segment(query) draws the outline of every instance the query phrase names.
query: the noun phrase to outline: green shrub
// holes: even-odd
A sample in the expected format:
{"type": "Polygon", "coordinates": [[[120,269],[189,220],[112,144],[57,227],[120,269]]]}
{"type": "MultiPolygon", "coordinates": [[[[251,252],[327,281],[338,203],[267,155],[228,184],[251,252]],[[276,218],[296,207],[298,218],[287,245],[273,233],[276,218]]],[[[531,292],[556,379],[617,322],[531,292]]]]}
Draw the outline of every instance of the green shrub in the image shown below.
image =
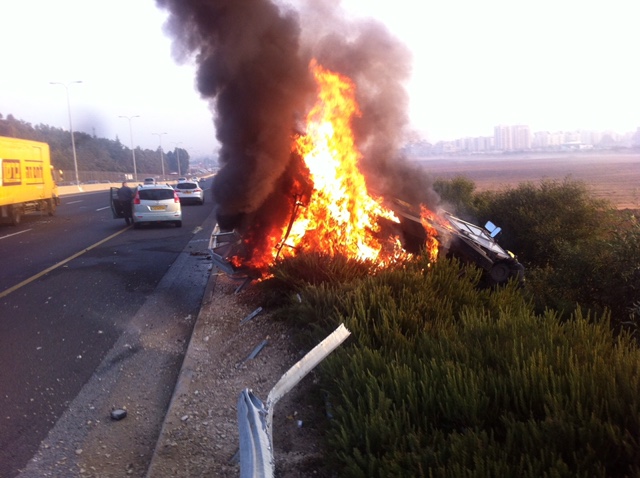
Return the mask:
{"type": "Polygon", "coordinates": [[[513,284],[495,289],[480,288],[480,270],[446,259],[430,265],[425,255],[383,271],[371,264],[317,255],[303,256],[277,264],[273,279],[262,283],[280,317],[297,322],[311,346],[342,322],[353,336],[320,365],[319,372],[332,405],[334,418],[327,439],[340,477],[575,476],[640,476],[640,354],[635,337],[640,311],[640,227],[635,217],[617,215],[589,197],[583,184],[566,181],[521,186],[516,190],[476,196],[474,204],[502,227],[516,254],[521,246],[529,263],[525,294],[513,284]]]}
{"type": "Polygon", "coordinates": [[[640,226],[636,216],[627,212],[618,212],[605,202],[593,198],[584,183],[566,179],[562,181],[543,181],[538,185],[524,183],[513,189],[478,194],[473,201],[482,219],[491,219],[502,227],[503,231],[499,239],[502,245],[515,253],[526,267],[527,291],[539,314],[548,307],[559,312],[562,317],[566,317],[579,307],[601,314],[608,310],[612,313],[612,325],[617,329],[625,327],[636,333],[640,321],[634,305],[640,300],[640,226]]]}
{"type": "Polygon", "coordinates": [[[502,227],[500,241],[503,246],[516,253],[519,259],[527,267],[543,267],[549,264],[554,264],[564,253],[565,245],[578,246],[603,236],[607,220],[603,213],[608,210],[607,204],[600,200],[594,199],[583,182],[566,179],[564,181],[548,180],[541,181],[539,185],[531,183],[522,183],[516,188],[498,192],[486,192],[478,195],[477,203],[481,222],[491,220],[502,227]]]}
{"type": "Polygon", "coordinates": [[[596,320],[577,313],[568,321],[560,321],[552,311],[536,316],[514,286],[493,290],[478,290],[474,274],[459,275],[459,264],[445,260],[429,268],[418,262],[402,271],[382,272],[355,282],[347,292],[325,288],[316,296],[304,293],[307,311],[313,316],[330,301],[332,321],[345,323],[354,337],[323,363],[321,375],[333,403],[335,417],[329,438],[335,461],[341,465],[339,476],[355,477],[424,476],[629,476],[640,474],[640,398],[640,355],[636,346],[625,334],[613,340],[606,315],[596,320]],[[323,304],[313,303],[321,295],[323,304]]]}
{"type": "MultiPolygon", "coordinates": [[[[270,278],[261,282],[259,286],[264,306],[270,308],[275,319],[288,321],[295,324],[300,333],[297,339],[307,345],[313,345],[326,336],[327,332],[333,330],[336,312],[341,310],[340,305],[341,292],[346,294],[351,284],[363,278],[376,273],[379,268],[371,262],[348,259],[341,255],[333,256],[321,253],[303,253],[291,258],[280,261],[272,267],[270,278]],[[313,304],[313,309],[309,309],[309,304],[313,304]],[[301,300],[304,294],[305,300],[301,300]]],[[[402,267],[401,263],[396,267],[402,267]]]]}
{"type": "Polygon", "coordinates": [[[322,253],[311,252],[302,254],[277,262],[271,269],[271,277],[259,284],[260,289],[264,296],[263,300],[267,306],[277,307],[289,302],[290,294],[295,294],[310,285],[326,284],[343,286],[358,278],[374,273],[377,267],[373,263],[366,261],[350,260],[340,255],[333,256],[322,253]]]}
{"type": "Polygon", "coordinates": [[[441,203],[449,212],[469,220],[476,215],[476,209],[474,201],[474,192],[476,188],[475,183],[467,177],[461,176],[456,176],[455,178],[447,180],[441,179],[434,181],[433,186],[434,191],[439,194],[441,203]]]}
{"type": "Polygon", "coordinates": [[[613,316],[618,319],[616,325],[621,326],[628,325],[636,334],[640,325],[640,221],[637,216],[626,212],[619,214],[620,219],[610,225],[611,231],[607,239],[603,241],[601,259],[595,272],[598,286],[597,293],[595,300],[612,310],[613,316]]]}

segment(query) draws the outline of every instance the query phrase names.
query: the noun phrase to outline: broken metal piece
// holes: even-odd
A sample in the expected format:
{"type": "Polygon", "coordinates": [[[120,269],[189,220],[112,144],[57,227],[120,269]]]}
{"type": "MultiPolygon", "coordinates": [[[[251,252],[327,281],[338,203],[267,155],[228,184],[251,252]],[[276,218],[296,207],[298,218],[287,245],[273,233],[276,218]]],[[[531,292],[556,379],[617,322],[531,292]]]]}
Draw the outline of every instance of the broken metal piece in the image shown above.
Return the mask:
{"type": "Polygon", "coordinates": [[[233,275],[236,271],[232,264],[227,261],[221,256],[212,251],[211,256],[214,265],[224,272],[229,275],[233,275]]]}
{"type": "Polygon", "coordinates": [[[248,360],[253,359],[257,356],[260,351],[268,344],[268,341],[267,340],[263,340],[251,353],[248,357],[248,360]]]}
{"type": "Polygon", "coordinates": [[[228,258],[233,255],[235,250],[241,245],[241,238],[235,231],[227,232],[221,232],[219,225],[216,224],[210,238],[209,244],[209,248],[214,264],[226,273],[231,275],[237,272],[232,263],[228,261],[228,258]]]}
{"type": "Polygon", "coordinates": [[[246,286],[252,282],[254,278],[250,277],[246,277],[242,283],[238,286],[234,292],[236,295],[240,293],[244,288],[246,286]]]}
{"type": "Polygon", "coordinates": [[[246,323],[262,312],[263,308],[261,307],[259,307],[256,309],[242,320],[240,324],[241,325],[245,324],[246,323]]]}
{"type": "Polygon", "coordinates": [[[264,347],[268,344],[268,340],[265,339],[257,346],[254,349],[249,355],[249,356],[236,365],[236,367],[239,367],[248,361],[254,359],[264,347]]]}
{"type": "Polygon", "coordinates": [[[242,256],[242,250],[243,246],[241,238],[237,231],[221,232],[219,225],[216,224],[211,234],[209,242],[209,251],[213,265],[233,279],[244,280],[235,292],[237,293],[245,286],[257,277],[255,272],[248,268],[235,266],[231,260],[236,256],[242,256]]]}

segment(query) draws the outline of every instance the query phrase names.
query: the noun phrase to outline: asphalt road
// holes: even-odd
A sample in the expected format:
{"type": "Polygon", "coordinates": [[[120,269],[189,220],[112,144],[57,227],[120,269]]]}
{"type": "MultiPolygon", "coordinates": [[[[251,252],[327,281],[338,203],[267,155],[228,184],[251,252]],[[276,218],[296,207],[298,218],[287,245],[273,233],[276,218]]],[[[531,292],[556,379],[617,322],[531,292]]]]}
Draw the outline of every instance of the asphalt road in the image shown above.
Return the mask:
{"type": "MultiPolygon", "coordinates": [[[[128,437],[142,447],[153,441],[172,391],[207,281],[210,265],[205,254],[213,222],[212,203],[183,207],[183,227],[158,226],[135,229],[126,226],[123,219],[113,219],[108,203],[108,192],[101,191],[64,196],[55,217],[37,214],[27,215],[18,227],[0,226],[0,342],[0,404],[0,477],[15,477],[40,449],[39,466],[53,466],[46,461],[64,461],[64,454],[91,447],[90,431],[82,425],[104,421],[112,407],[135,407],[136,396],[145,393],[144,423],[139,427],[143,436],[128,437]],[[46,445],[50,457],[42,457],[42,443],[45,439],[68,443],[67,447],[46,445]],[[128,377],[140,375],[138,382],[123,381],[123,372],[128,377]]],[[[42,476],[31,463],[32,476],[42,476]]],[[[137,467],[144,467],[144,456],[137,467]]]]}

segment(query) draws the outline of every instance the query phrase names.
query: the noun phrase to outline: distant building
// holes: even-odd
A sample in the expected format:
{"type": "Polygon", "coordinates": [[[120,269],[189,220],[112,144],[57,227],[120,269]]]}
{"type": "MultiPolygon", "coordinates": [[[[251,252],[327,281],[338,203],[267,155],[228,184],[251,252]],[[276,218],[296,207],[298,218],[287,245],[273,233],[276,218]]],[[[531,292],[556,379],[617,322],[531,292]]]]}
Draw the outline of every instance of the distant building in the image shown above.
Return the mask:
{"type": "Polygon", "coordinates": [[[511,151],[513,148],[513,146],[510,128],[511,127],[507,126],[500,125],[494,127],[494,146],[496,150],[501,151],[511,151]]]}
{"type": "Polygon", "coordinates": [[[531,135],[530,131],[529,126],[523,125],[516,125],[511,127],[511,132],[513,139],[513,151],[523,151],[531,149],[531,135]]]}
{"type": "Polygon", "coordinates": [[[531,149],[532,141],[529,126],[523,125],[516,125],[510,126],[500,125],[494,127],[494,145],[496,150],[503,151],[523,151],[531,149]]]}
{"type": "Polygon", "coordinates": [[[528,125],[499,125],[494,127],[494,136],[482,137],[470,137],[462,138],[451,141],[441,141],[432,145],[424,141],[415,140],[406,146],[405,150],[409,155],[418,156],[437,154],[460,154],[465,153],[478,154],[487,153],[492,151],[515,152],[535,150],[540,151],[557,151],[624,148],[640,148],[640,126],[633,132],[622,134],[611,131],[593,131],[585,130],[563,131],[538,131],[532,134],[528,125]]]}

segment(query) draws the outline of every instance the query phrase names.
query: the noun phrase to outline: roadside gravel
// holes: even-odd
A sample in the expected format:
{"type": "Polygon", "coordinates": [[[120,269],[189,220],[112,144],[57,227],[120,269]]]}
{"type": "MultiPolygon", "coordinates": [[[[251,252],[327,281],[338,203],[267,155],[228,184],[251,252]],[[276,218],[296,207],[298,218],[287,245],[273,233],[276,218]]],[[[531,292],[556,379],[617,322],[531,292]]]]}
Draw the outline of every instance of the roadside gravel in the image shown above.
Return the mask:
{"type": "MultiPolygon", "coordinates": [[[[194,330],[180,375],[147,476],[151,478],[207,476],[212,477],[239,477],[237,401],[242,390],[248,388],[263,401],[281,376],[303,356],[306,351],[295,349],[288,326],[272,319],[264,312],[241,324],[250,315],[260,306],[255,288],[250,285],[235,293],[241,284],[214,269],[194,330]],[[264,340],[265,345],[253,359],[248,358],[264,340]]],[[[323,462],[322,433],[327,424],[312,372],[274,407],[274,454],[276,462],[276,476],[286,478],[315,476],[319,477],[332,476],[323,462]]]]}

